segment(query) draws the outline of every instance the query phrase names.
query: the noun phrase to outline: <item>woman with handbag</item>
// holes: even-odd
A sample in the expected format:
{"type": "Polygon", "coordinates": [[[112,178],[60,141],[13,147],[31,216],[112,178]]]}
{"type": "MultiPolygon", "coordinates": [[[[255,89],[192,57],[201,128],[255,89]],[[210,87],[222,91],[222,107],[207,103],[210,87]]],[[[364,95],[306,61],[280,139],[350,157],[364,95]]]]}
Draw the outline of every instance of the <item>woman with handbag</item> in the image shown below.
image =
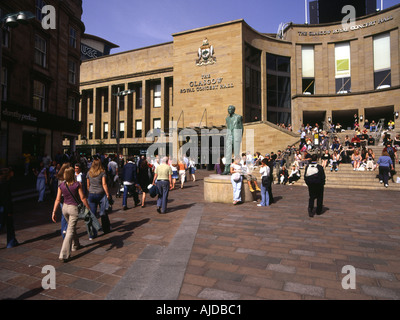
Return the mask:
{"type": "MultiPolygon", "coordinates": [[[[110,201],[112,202],[107,183],[106,174],[100,159],[94,159],[90,169],[87,175],[87,188],[89,192],[88,201],[90,208],[91,212],[96,216],[97,212],[97,207],[100,207],[100,214],[102,229],[105,234],[110,232],[111,230],[110,220],[106,211],[107,202],[110,201]]],[[[94,238],[98,235],[94,234],[94,238]]]]}
{"type": "Polygon", "coordinates": [[[144,159],[140,162],[138,170],[138,182],[142,190],[142,200],[141,207],[144,208],[145,204],[146,194],[149,193],[148,186],[152,183],[153,179],[153,175],[151,166],[150,165],[146,159],[144,159]]]}
{"type": "Polygon", "coordinates": [[[262,183],[261,184],[261,203],[260,203],[256,205],[260,207],[265,206],[269,206],[270,201],[269,192],[271,175],[270,174],[270,168],[268,165],[268,161],[267,159],[263,159],[261,163],[261,166],[260,171],[262,183]]]}
{"type": "Polygon", "coordinates": [[[52,216],[53,222],[56,222],[56,212],[61,200],[62,195],[64,200],[62,212],[68,224],[67,232],[64,239],[59,257],[60,261],[66,262],[70,259],[71,251],[75,251],[80,248],[79,240],[76,229],[79,216],[78,204],[75,199],[79,197],[86,208],[90,210],[88,202],[83,193],[81,184],[75,180],[75,175],[74,168],[70,167],[64,171],[64,181],[66,182],[60,184],[58,190],[57,197],[54,204],[52,216]]]}

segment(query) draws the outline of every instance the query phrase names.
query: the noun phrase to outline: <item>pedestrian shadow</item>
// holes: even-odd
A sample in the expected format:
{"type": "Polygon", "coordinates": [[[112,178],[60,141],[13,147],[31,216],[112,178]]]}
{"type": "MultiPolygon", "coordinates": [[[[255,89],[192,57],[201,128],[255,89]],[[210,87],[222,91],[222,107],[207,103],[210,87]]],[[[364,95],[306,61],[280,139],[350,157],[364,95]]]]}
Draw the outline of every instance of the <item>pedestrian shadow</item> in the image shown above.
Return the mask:
{"type": "Polygon", "coordinates": [[[57,230],[57,231],[47,234],[39,236],[38,237],[27,240],[24,241],[19,243],[19,245],[23,245],[31,243],[38,241],[43,241],[52,239],[57,237],[61,237],[61,235],[60,230],[57,230]]]}
{"type": "Polygon", "coordinates": [[[192,203],[188,204],[184,204],[172,207],[170,207],[169,206],[168,211],[173,211],[182,210],[190,208],[195,205],[197,204],[195,203],[192,203]]]}
{"type": "Polygon", "coordinates": [[[40,294],[40,293],[45,290],[41,287],[40,288],[36,288],[22,294],[18,297],[14,298],[6,298],[0,300],[25,300],[36,296],[40,294]]]}
{"type": "Polygon", "coordinates": [[[72,257],[71,256],[71,260],[79,259],[79,258],[92,252],[100,248],[104,247],[109,246],[106,250],[107,251],[114,249],[118,249],[123,247],[126,240],[134,234],[133,230],[150,221],[151,219],[147,218],[142,220],[133,222],[126,224],[122,224],[119,226],[112,225],[112,230],[107,236],[111,234],[115,234],[116,235],[106,238],[102,238],[106,236],[105,234],[99,235],[96,239],[96,241],[83,247],[82,250],[85,250],[72,257]],[[123,233],[119,235],[115,233],[123,233]]]}
{"type": "Polygon", "coordinates": [[[281,196],[274,196],[273,199],[274,202],[272,203],[276,203],[283,199],[283,197],[281,196]]]}

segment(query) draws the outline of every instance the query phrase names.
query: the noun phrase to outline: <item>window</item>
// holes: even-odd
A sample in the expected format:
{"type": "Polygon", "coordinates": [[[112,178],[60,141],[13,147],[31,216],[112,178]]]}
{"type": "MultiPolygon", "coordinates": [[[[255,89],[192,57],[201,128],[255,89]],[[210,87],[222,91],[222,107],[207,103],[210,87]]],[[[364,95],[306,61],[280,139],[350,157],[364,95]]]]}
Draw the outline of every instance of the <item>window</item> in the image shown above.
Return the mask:
{"type": "Polygon", "coordinates": [[[136,109],[142,109],[142,85],[137,85],[139,86],[136,86],[135,90],[136,94],[136,109]]]}
{"type": "Polygon", "coordinates": [[[1,97],[2,101],[7,101],[7,97],[8,89],[7,91],[8,85],[8,69],[4,67],[2,68],[1,81],[1,97]]]}
{"type": "Polygon", "coordinates": [[[302,90],[303,94],[314,94],[315,90],[315,86],[314,63],[314,47],[312,46],[303,46],[302,49],[302,90]]]}
{"type": "Polygon", "coordinates": [[[261,120],[261,51],[251,46],[246,44],[245,47],[245,101],[246,103],[245,122],[252,122],[261,120]]]}
{"type": "Polygon", "coordinates": [[[34,80],[33,97],[33,108],[36,110],[42,111],[42,112],[46,111],[45,104],[45,98],[46,90],[45,85],[41,82],[34,80]]]}
{"type": "Polygon", "coordinates": [[[47,60],[46,62],[47,50],[47,45],[45,40],[41,37],[37,35],[35,35],[35,55],[34,59],[35,63],[45,68],[46,66],[47,60]]]}
{"type": "Polygon", "coordinates": [[[76,84],[76,63],[74,61],[70,60],[69,59],[68,68],[68,80],[70,84],[76,84]]]}
{"type": "Polygon", "coordinates": [[[135,138],[141,138],[142,136],[142,120],[136,120],[135,123],[135,138]]]}
{"type": "Polygon", "coordinates": [[[335,68],[336,90],[337,93],[347,93],[351,92],[351,84],[350,61],[350,43],[341,43],[335,45],[335,68]]]}
{"type": "Polygon", "coordinates": [[[70,45],[72,48],[76,48],[77,46],[77,33],[75,29],[71,27],[70,28],[70,34],[69,41],[70,45]]]}
{"type": "Polygon", "coordinates": [[[46,4],[46,2],[42,0],[36,0],[35,5],[36,14],[36,18],[40,21],[44,20],[43,19],[42,9],[46,4]]]}
{"type": "Polygon", "coordinates": [[[386,33],[374,37],[373,41],[374,65],[374,85],[375,89],[382,89],[387,88],[391,86],[391,70],[390,47],[390,34],[386,33]]]}
{"type": "Polygon", "coordinates": [[[154,108],[160,108],[161,106],[161,84],[159,83],[154,85],[154,108]]]}
{"type": "Polygon", "coordinates": [[[153,128],[154,130],[159,129],[161,129],[161,119],[153,119],[153,128]]]}
{"type": "Polygon", "coordinates": [[[93,90],[89,90],[88,92],[89,106],[89,114],[93,114],[93,90]]]}
{"type": "MultiPolygon", "coordinates": [[[[9,46],[10,28],[6,27],[3,27],[2,30],[2,39],[0,39],[1,43],[2,43],[3,47],[9,47],[9,46]]],[[[6,11],[5,13],[0,7],[0,17],[2,17],[6,15],[6,11]]]]}
{"type": "Polygon", "coordinates": [[[283,124],[287,125],[291,123],[291,90],[290,59],[289,57],[275,55],[267,53],[267,120],[275,124],[283,124]]]}
{"type": "Polygon", "coordinates": [[[109,130],[109,126],[107,122],[106,121],[103,125],[103,139],[108,139],[109,130]]]}
{"type": "Polygon", "coordinates": [[[89,138],[90,140],[93,139],[93,124],[89,124],[89,138]]]}
{"type": "Polygon", "coordinates": [[[124,121],[121,121],[119,124],[119,136],[120,138],[124,138],[125,134],[124,135],[125,131],[125,125],[124,121]]]}
{"type": "Polygon", "coordinates": [[[77,120],[75,119],[76,115],[76,99],[74,97],[70,97],[68,100],[68,118],[72,120],[77,120]]]}

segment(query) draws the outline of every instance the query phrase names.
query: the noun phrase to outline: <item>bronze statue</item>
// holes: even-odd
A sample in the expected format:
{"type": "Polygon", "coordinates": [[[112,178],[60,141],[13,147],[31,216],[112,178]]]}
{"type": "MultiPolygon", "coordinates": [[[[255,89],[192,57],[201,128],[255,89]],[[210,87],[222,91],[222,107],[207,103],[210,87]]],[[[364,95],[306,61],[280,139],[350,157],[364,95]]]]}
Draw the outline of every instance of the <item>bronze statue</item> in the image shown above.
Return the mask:
{"type": "Polygon", "coordinates": [[[225,156],[226,160],[224,172],[221,174],[226,175],[230,173],[230,166],[232,162],[232,153],[234,153],[234,158],[240,155],[240,146],[242,141],[243,131],[243,119],[241,115],[235,114],[235,106],[231,105],[228,108],[228,112],[229,114],[226,120],[227,131],[225,143],[225,156]]]}

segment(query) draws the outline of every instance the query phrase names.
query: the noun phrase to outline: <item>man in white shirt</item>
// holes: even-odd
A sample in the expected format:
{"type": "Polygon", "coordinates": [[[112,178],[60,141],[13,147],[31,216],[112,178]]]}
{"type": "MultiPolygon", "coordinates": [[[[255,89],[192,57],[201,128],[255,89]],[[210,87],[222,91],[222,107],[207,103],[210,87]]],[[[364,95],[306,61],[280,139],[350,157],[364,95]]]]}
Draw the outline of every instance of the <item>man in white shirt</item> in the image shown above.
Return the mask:
{"type": "Polygon", "coordinates": [[[115,184],[115,178],[118,174],[118,165],[115,161],[113,157],[108,164],[108,168],[107,168],[110,174],[111,186],[113,187],[115,184]]]}

